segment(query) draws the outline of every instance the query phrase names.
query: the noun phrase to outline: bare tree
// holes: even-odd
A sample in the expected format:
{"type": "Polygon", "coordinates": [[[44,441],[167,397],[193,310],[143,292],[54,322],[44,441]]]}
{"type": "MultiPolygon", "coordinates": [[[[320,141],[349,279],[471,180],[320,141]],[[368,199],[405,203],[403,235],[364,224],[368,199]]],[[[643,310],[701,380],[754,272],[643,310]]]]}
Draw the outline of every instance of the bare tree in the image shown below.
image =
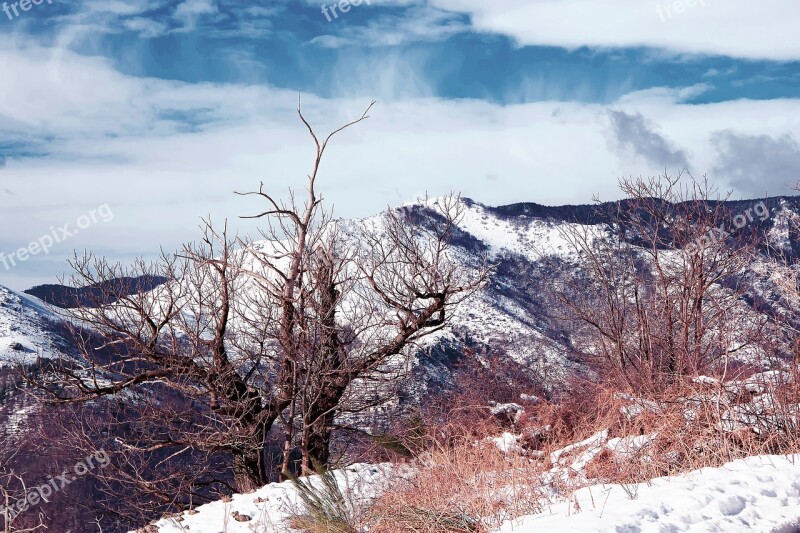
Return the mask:
{"type": "MultiPolygon", "coordinates": [[[[330,434],[337,415],[343,411],[351,413],[378,405],[395,388],[385,386],[386,376],[396,379],[408,365],[407,357],[420,340],[444,328],[452,314],[452,310],[482,285],[488,272],[484,262],[471,271],[452,257],[452,242],[463,207],[459,198],[453,195],[426,202],[432,215],[414,222],[411,212],[389,210],[379,219],[360,224],[348,235],[355,243],[356,251],[332,244],[321,250],[311,267],[314,291],[308,298],[312,303],[318,345],[307,352],[310,371],[303,373],[302,392],[303,432],[301,442],[305,469],[327,464],[330,454],[330,434]]],[[[334,237],[327,242],[335,243],[340,234],[334,231],[334,237]]]]}
{"type": "Polygon", "coordinates": [[[756,254],[758,241],[755,231],[732,235],[732,217],[716,191],[706,183],[689,179],[686,184],[680,175],[647,179],[622,180],[620,186],[627,199],[605,206],[609,211],[599,213],[605,222],[599,225],[570,225],[562,232],[578,256],[577,264],[586,273],[580,280],[556,289],[567,316],[582,325],[585,333],[584,355],[621,384],[636,390],[654,390],[675,382],[686,376],[721,368],[732,354],[751,348],[763,322],[749,314],[743,299],[747,287],[740,275],[756,254]]]}
{"type": "MultiPolygon", "coordinates": [[[[314,141],[315,153],[302,204],[292,194],[283,202],[261,188],[251,194],[267,202],[267,209],[254,217],[266,221],[260,242],[232,238],[206,221],[202,241],[151,264],[140,261],[127,268],[90,255],[75,258],[72,285],[96,287],[94,303],[68,312],[80,355],[57,360],[43,377],[28,375],[29,381],[67,411],[60,433],[70,435],[68,445],[83,450],[106,449],[112,464],[97,475],[106,483],[108,508],[128,503],[129,510],[113,510],[129,520],[181,509],[233,491],[247,492],[267,483],[270,474],[265,451],[275,422],[285,429],[286,465],[291,447],[300,446],[306,471],[329,462],[331,432],[345,402],[363,394],[355,383],[382,382],[393,359],[406,360],[416,342],[444,326],[453,307],[479,288],[487,269],[479,264],[474,271],[459,267],[449,250],[461,203],[453,196],[430,205],[426,225],[411,225],[404,211],[390,211],[373,223],[347,227],[323,211],[316,186],[322,158],[332,137],[367,118],[370,107],[358,118],[320,140],[298,106],[298,115],[314,141]],[[155,291],[120,290],[118,279],[166,278],[155,291]],[[127,494],[124,502],[113,501],[119,493],[127,494]]],[[[351,402],[364,409],[370,402],[351,402]]]]}
{"type": "Polygon", "coordinates": [[[268,346],[265,330],[271,319],[268,308],[259,316],[262,330],[247,329],[257,321],[247,314],[253,311],[238,297],[246,281],[242,264],[244,255],[235,253],[225,231],[218,234],[208,222],[202,243],[185,246],[182,252],[151,265],[139,262],[128,268],[89,256],[75,259],[73,285],[97,287],[94,304],[69,311],[74,337],[80,352],[79,358],[64,357],[43,375],[29,376],[30,382],[49,393],[48,402],[66,404],[58,438],[69,435],[63,446],[85,451],[104,447],[112,455],[112,465],[97,475],[106,482],[110,503],[131,519],[202,503],[223,492],[252,490],[268,482],[263,452],[267,433],[288,401],[281,386],[280,353],[268,346]],[[144,276],[163,277],[170,281],[153,291],[128,294],[120,290],[114,280],[144,276]],[[131,494],[124,500],[112,497],[121,491],[131,494]]]}
{"type": "Polygon", "coordinates": [[[387,362],[407,352],[418,340],[444,327],[452,308],[480,287],[488,274],[484,263],[473,271],[460,267],[451,255],[453,233],[464,206],[454,194],[431,204],[428,225],[411,224],[407,213],[389,210],[377,220],[348,229],[321,210],[315,187],[321,160],[332,137],[346,128],[367,118],[371,105],[360,118],[320,139],[301,112],[300,116],[315,145],[315,158],[306,186],[307,197],[302,207],[292,197],[288,203],[280,202],[262,189],[246,195],[256,195],[267,201],[268,209],[255,217],[267,219],[267,229],[262,233],[269,245],[257,247],[247,244],[260,269],[252,274],[261,294],[272,296],[280,310],[278,340],[287,363],[286,374],[294,376],[290,415],[285,419],[287,452],[295,433],[299,433],[305,472],[329,464],[331,431],[345,395],[357,380],[361,387],[386,371],[387,362]],[[301,419],[298,432],[295,418],[301,419]]]}

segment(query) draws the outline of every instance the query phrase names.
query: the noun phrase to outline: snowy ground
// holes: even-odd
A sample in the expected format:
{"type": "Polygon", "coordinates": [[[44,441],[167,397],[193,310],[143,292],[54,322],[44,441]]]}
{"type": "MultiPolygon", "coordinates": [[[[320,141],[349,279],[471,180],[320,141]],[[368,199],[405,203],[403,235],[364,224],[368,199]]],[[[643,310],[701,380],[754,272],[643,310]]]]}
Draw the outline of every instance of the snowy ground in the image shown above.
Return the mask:
{"type": "MultiPolygon", "coordinates": [[[[594,532],[644,533],[649,532],[727,532],[800,533],[800,455],[790,457],[762,456],[736,461],[719,468],[707,468],[680,476],[656,479],[646,484],[622,486],[618,485],[598,485],[578,490],[568,501],[552,505],[547,512],[506,523],[497,533],[594,532]]],[[[157,522],[159,533],[217,533],[221,531],[232,533],[290,532],[284,522],[298,498],[291,482],[267,486],[252,494],[234,496],[230,502],[217,502],[200,507],[194,514],[187,513],[157,522]]],[[[357,465],[337,474],[339,479],[353,490],[358,497],[375,493],[389,471],[387,466],[357,465]]]]}
{"type": "Polygon", "coordinates": [[[60,351],[57,340],[48,328],[48,321],[59,321],[59,316],[43,302],[33,297],[13,291],[4,287],[0,286],[0,366],[11,366],[21,363],[30,363],[36,361],[37,357],[52,358],[57,358],[60,351]]]}
{"type": "MultiPolygon", "coordinates": [[[[234,495],[229,502],[219,501],[199,507],[196,512],[187,512],[175,517],[166,518],[156,523],[159,533],[250,533],[274,533],[291,531],[284,522],[293,515],[293,511],[299,509],[299,500],[295,486],[291,481],[278,484],[271,484],[253,493],[244,495],[234,495]]],[[[385,481],[392,470],[389,465],[362,465],[352,466],[336,473],[342,492],[347,494],[354,502],[363,501],[374,496],[385,481]]]]}
{"type": "Polygon", "coordinates": [[[500,532],[505,533],[537,533],[545,531],[572,532],[617,532],[634,533],[657,532],[739,532],[800,533],[800,455],[791,457],[775,456],[761,456],[736,461],[719,468],[706,468],[682,476],[655,479],[648,484],[622,486],[618,485],[587,487],[576,492],[569,501],[553,506],[549,512],[508,523],[500,532]]]}

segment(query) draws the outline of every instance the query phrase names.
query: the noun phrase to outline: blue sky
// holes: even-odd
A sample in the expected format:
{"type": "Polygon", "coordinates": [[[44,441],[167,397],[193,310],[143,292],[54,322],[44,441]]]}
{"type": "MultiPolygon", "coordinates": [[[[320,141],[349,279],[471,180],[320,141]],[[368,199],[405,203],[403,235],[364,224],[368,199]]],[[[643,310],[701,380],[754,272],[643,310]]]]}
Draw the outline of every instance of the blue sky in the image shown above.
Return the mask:
{"type": "Polygon", "coordinates": [[[228,218],[241,233],[254,233],[255,226],[235,219],[259,208],[231,194],[257,187],[260,180],[277,193],[301,185],[310,149],[294,113],[299,90],[309,116],[323,131],[359,114],[371,99],[378,100],[371,119],[340,138],[324,168],[322,188],[340,216],[365,216],[428,192],[435,195],[457,190],[488,205],[530,200],[545,204],[588,203],[593,194],[615,199],[617,178],[686,169],[741,197],[787,194],[800,177],[800,31],[800,4],[783,0],[684,0],[680,2],[636,0],[372,0],[331,16],[333,3],[303,0],[245,1],[221,0],[44,0],[24,11],[13,1],[0,14],[0,246],[8,254],[105,203],[114,210],[113,221],[97,223],[7,271],[0,263],[0,283],[19,289],[54,278],[73,249],[88,249],[124,260],[196,238],[198,217],[228,218]]]}
{"type": "MultiPolygon", "coordinates": [[[[745,59],[719,54],[676,55],[642,42],[623,47],[531,45],[521,47],[513,35],[475,30],[469,12],[453,12],[435,8],[423,2],[365,3],[333,18],[330,8],[336,2],[272,1],[176,0],[169,2],[57,2],[50,5],[45,3],[12,20],[0,16],[4,33],[28,34],[43,45],[56,46],[70,33],[70,49],[80,54],[104,56],[122,73],[140,77],[152,77],[189,82],[267,84],[278,88],[307,91],[326,98],[353,96],[351,82],[358,82],[356,96],[375,97],[375,87],[362,65],[380,63],[385,56],[403,59],[425,83],[416,91],[406,88],[399,95],[483,99],[505,105],[541,100],[572,100],[586,102],[610,103],[630,92],[656,87],[681,87],[706,82],[709,89],[689,102],[706,103],[745,98],[795,98],[800,82],[798,62],[766,57],[745,59]],[[322,5],[328,6],[328,18],[321,10],[322,5]]],[[[651,18],[669,32],[680,19],[661,20],[656,7],[667,4],[652,3],[651,18]]],[[[697,16],[686,11],[681,17],[697,16]]]]}

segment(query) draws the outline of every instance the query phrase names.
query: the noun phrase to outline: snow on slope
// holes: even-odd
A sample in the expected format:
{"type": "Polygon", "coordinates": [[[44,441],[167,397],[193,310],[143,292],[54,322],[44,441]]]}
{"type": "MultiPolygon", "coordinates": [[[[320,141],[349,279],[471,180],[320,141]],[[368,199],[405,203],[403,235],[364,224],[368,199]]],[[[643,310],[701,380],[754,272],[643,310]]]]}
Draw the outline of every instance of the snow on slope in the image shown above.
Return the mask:
{"type": "Polygon", "coordinates": [[[463,216],[459,224],[459,228],[487,244],[493,256],[507,251],[518,254],[532,260],[540,259],[546,255],[574,255],[574,248],[565,237],[565,230],[579,225],[532,218],[525,219],[524,223],[516,223],[500,218],[489,212],[484,205],[469,200],[465,202],[463,216]]]}
{"type": "MultiPolygon", "coordinates": [[[[501,266],[502,274],[496,272],[490,286],[476,295],[456,312],[453,322],[490,348],[502,343],[505,354],[522,363],[546,368],[551,382],[575,367],[568,356],[575,350],[568,344],[571,332],[559,330],[546,315],[553,312],[552,304],[545,301],[542,289],[555,280],[564,279],[579,271],[582,259],[570,237],[575,230],[583,238],[606,238],[598,219],[589,216],[593,208],[589,206],[550,208],[528,204],[491,208],[468,199],[462,199],[463,213],[459,228],[467,235],[482,245],[490,261],[501,266]]],[[[762,223],[769,236],[771,246],[791,257],[797,245],[791,222],[799,217],[797,199],[776,198],[772,200],[769,220],[762,223]]],[[[768,301],[781,305],[774,286],[782,281],[772,263],[756,261],[751,271],[754,288],[768,301]]],[[[739,299],[738,308],[740,325],[755,324],[762,318],[755,313],[749,300],[739,299]]],[[[756,349],[737,350],[737,360],[744,361],[757,358],[756,349]]],[[[661,258],[669,262],[674,254],[662,250],[661,258]]],[[[733,348],[741,345],[741,339],[733,338],[731,342],[733,348]]],[[[741,327],[736,330],[744,337],[747,328],[741,327]]],[[[472,250],[461,250],[465,256],[476,253],[472,250]]],[[[734,213],[741,209],[734,204],[730,205],[734,213]]]]}
{"type": "MultiPolygon", "coordinates": [[[[800,531],[800,455],[794,456],[759,456],[733,462],[718,468],[705,468],[685,475],[655,479],[648,483],[623,487],[619,485],[599,485],[578,490],[568,501],[552,504],[547,512],[506,523],[497,533],[584,532],[614,532],[635,533],[658,532],[795,533],[800,531]]],[[[245,533],[292,532],[285,522],[298,500],[294,484],[287,482],[267,486],[251,494],[234,496],[229,502],[219,501],[199,507],[194,511],[161,520],[155,524],[159,533],[245,533]]],[[[377,493],[390,471],[386,465],[357,465],[336,473],[343,489],[352,488],[360,501],[377,493]]]]}
{"type": "MultiPolygon", "coordinates": [[[[229,502],[219,501],[198,507],[195,511],[160,520],[155,525],[158,529],[158,533],[218,533],[224,531],[228,533],[267,533],[292,531],[285,523],[299,507],[299,499],[295,485],[290,481],[266,486],[250,494],[233,496],[229,502]]],[[[344,494],[350,494],[354,501],[365,501],[376,496],[381,487],[392,471],[391,465],[372,465],[360,464],[335,472],[336,479],[344,494]]],[[[311,479],[312,484],[319,487],[318,479],[311,479]]]]}
{"type": "MultiPolygon", "coordinates": [[[[479,292],[455,310],[450,328],[426,339],[425,344],[430,346],[439,340],[455,340],[454,328],[468,333],[471,338],[495,350],[501,347],[505,355],[522,364],[549,368],[546,373],[560,381],[556,376],[563,376],[571,365],[567,357],[568,350],[561,344],[531,307],[530,298],[536,299],[532,289],[517,277],[507,277],[494,274],[495,285],[479,292]],[[517,298],[522,295],[526,296],[521,300],[517,298]]],[[[490,264],[512,265],[516,262],[529,266],[548,256],[576,259],[574,248],[564,236],[573,224],[555,220],[529,217],[501,217],[482,204],[462,198],[462,214],[457,226],[464,234],[462,240],[466,247],[454,247],[455,256],[462,264],[474,266],[480,254],[484,252],[490,264]],[[483,252],[476,251],[477,247],[483,248],[483,252]]],[[[430,198],[414,204],[407,204],[404,208],[434,208],[439,199],[430,198]]]]}
{"type": "Polygon", "coordinates": [[[760,456],[732,462],[718,468],[706,468],[681,476],[655,479],[648,483],[628,486],[611,485],[587,487],[578,491],[567,501],[553,506],[549,512],[509,522],[501,529],[499,533],[537,533],[547,531],[570,532],[627,532],[631,533],[662,532],[726,532],[797,533],[800,529],[800,455],[787,457],[779,456],[760,456]]]}
{"type": "Polygon", "coordinates": [[[70,350],[68,343],[56,329],[56,324],[61,318],[43,302],[35,298],[0,286],[0,387],[5,393],[0,401],[0,438],[9,441],[26,438],[26,430],[29,419],[36,413],[38,408],[35,401],[26,394],[18,391],[14,373],[11,369],[19,364],[31,364],[36,362],[38,358],[58,358],[60,354],[69,354],[70,350]]]}
{"type": "Polygon", "coordinates": [[[52,324],[60,320],[59,316],[44,303],[37,299],[0,286],[0,367],[13,365],[20,362],[31,363],[35,361],[37,357],[50,358],[56,358],[63,349],[62,343],[52,331],[52,324]]]}

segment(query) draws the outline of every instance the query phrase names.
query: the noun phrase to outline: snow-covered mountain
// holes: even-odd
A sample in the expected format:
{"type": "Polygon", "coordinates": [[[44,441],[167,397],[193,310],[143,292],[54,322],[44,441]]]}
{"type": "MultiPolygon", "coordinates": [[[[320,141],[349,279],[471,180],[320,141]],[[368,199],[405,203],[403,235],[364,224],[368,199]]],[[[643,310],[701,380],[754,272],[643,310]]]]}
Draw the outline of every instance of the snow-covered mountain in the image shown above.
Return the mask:
{"type": "Polygon", "coordinates": [[[0,287],[0,367],[9,366],[20,363],[31,364],[39,357],[47,359],[54,358],[70,350],[70,344],[59,324],[62,318],[49,305],[34,297],[13,291],[4,287],[0,287]]]}
{"type": "MultiPolygon", "coordinates": [[[[615,204],[550,207],[529,203],[492,207],[463,198],[464,209],[457,241],[458,255],[466,265],[474,262],[477,256],[486,256],[495,269],[488,285],[458,310],[448,329],[437,335],[438,346],[418,369],[429,380],[445,379],[447,365],[452,362],[452,353],[467,344],[481,347],[488,353],[507,356],[539,371],[548,386],[560,383],[569,372],[582,369],[576,357],[573,333],[564,321],[557,319],[559,303],[553,299],[550,286],[582,274],[581,259],[567,237],[572,230],[593,230],[610,221],[607,214],[626,208],[626,203],[615,204]]],[[[730,213],[731,221],[726,226],[734,237],[760,236],[762,250],[770,249],[771,254],[779,253],[789,265],[795,263],[800,255],[800,240],[795,223],[800,213],[800,197],[777,197],[768,199],[721,202],[724,212],[730,213]],[[735,226],[737,214],[746,214],[750,210],[751,219],[740,229],[735,226]],[[755,205],[761,216],[752,216],[755,205]]],[[[764,310],[781,300],[776,291],[776,274],[767,261],[756,260],[750,271],[742,274],[749,278],[753,292],[739,303],[742,313],[755,313],[752,303],[757,300],[764,310]]],[[[421,217],[426,217],[427,206],[412,204],[403,208],[414,211],[421,217]]]]}
{"type": "Polygon", "coordinates": [[[37,365],[37,361],[57,358],[62,354],[68,356],[74,354],[74,349],[65,330],[61,324],[61,317],[45,303],[33,297],[0,286],[0,439],[12,440],[25,438],[30,429],[30,421],[39,408],[37,402],[24,392],[24,383],[16,373],[15,369],[20,365],[30,368],[37,365]]]}
{"type": "MultiPolygon", "coordinates": [[[[555,318],[557,304],[547,290],[554,283],[580,273],[580,259],[565,236],[571,229],[592,227],[609,221],[604,213],[616,212],[617,204],[548,207],[529,202],[492,208],[464,197],[463,212],[455,242],[455,256],[467,269],[485,257],[495,268],[487,286],[460,307],[447,328],[426,341],[427,350],[419,358],[416,371],[420,380],[433,385],[447,379],[448,369],[466,347],[509,358],[537,370],[550,385],[561,382],[569,372],[580,369],[569,326],[555,318]]],[[[0,366],[18,362],[33,362],[38,357],[48,358],[69,350],[69,340],[58,330],[56,309],[31,296],[0,288],[0,366]]],[[[800,254],[800,240],[791,221],[800,215],[800,197],[777,197],[768,199],[724,202],[723,207],[734,217],[760,203],[765,207],[740,231],[767,234],[770,245],[792,263],[800,254]]],[[[750,275],[760,301],[776,301],[772,270],[757,262],[750,275]]],[[[436,199],[402,206],[410,223],[426,224],[434,217],[430,206],[436,199]]],[[[47,286],[51,293],[64,294],[63,286],[47,286]]]]}
{"type": "MultiPolygon", "coordinates": [[[[580,266],[574,249],[565,236],[571,229],[593,227],[608,221],[604,216],[614,204],[549,207],[529,202],[493,208],[463,197],[463,213],[456,236],[456,257],[467,269],[485,257],[494,268],[489,284],[458,309],[448,328],[429,341],[427,345],[436,347],[425,360],[429,366],[447,365],[453,353],[466,345],[477,346],[547,372],[554,380],[579,367],[576,363],[568,327],[554,318],[554,302],[548,300],[546,289],[556,281],[575,275],[580,266]]],[[[38,357],[48,358],[69,350],[69,339],[59,330],[57,309],[28,294],[20,294],[0,287],[0,366],[16,362],[32,362],[38,357]]],[[[734,217],[760,203],[766,210],[749,222],[741,232],[757,232],[768,235],[769,246],[778,251],[791,263],[800,255],[800,240],[791,221],[800,217],[800,196],[723,202],[724,208],[734,217]]],[[[770,270],[756,263],[750,275],[763,301],[775,301],[770,270]]],[[[430,201],[407,204],[401,208],[412,215],[406,219],[421,225],[433,219],[430,201]]],[[[425,368],[421,371],[434,381],[439,376],[437,368],[425,368]]],[[[46,286],[50,293],[64,294],[64,286],[46,286]]]]}

